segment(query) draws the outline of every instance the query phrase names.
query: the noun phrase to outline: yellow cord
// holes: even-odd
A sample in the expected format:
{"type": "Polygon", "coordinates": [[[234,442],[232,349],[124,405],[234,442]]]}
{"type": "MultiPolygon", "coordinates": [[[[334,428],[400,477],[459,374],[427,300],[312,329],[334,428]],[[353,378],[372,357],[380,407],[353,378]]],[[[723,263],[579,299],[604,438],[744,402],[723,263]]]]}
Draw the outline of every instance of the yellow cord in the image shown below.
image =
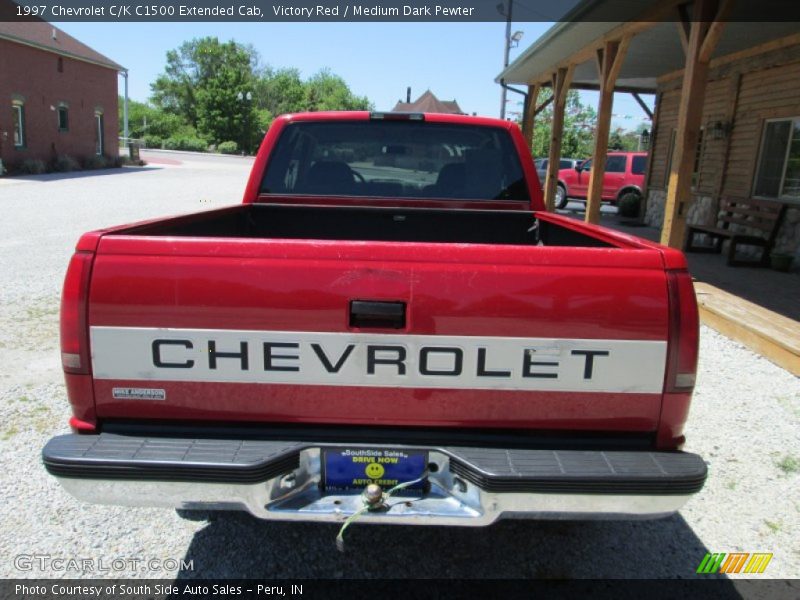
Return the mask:
{"type": "Polygon", "coordinates": [[[340,552],[344,552],[344,540],[343,536],[345,531],[349,525],[366,512],[379,510],[385,508],[390,508],[387,503],[391,496],[396,492],[411,486],[424,480],[428,476],[427,469],[420,478],[402,483],[395,486],[388,491],[384,493],[380,501],[372,504],[367,503],[366,499],[362,497],[364,499],[365,505],[348,518],[343,524],[336,538],[336,547],[340,552]]]}

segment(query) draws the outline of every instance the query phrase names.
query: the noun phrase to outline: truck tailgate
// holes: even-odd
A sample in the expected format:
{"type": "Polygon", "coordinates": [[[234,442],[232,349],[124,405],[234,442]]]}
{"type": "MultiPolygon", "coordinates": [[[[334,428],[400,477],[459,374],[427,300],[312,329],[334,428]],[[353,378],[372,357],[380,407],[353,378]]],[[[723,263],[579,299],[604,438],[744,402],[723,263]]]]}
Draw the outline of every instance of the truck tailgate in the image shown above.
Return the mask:
{"type": "Polygon", "coordinates": [[[114,235],[101,238],[92,270],[89,318],[95,400],[98,418],[397,425],[627,431],[655,431],[660,415],[668,339],[668,296],[662,257],[656,249],[547,247],[507,245],[169,237],[114,235]],[[352,321],[353,301],[390,303],[405,313],[401,323],[375,322],[378,327],[352,321]]]}

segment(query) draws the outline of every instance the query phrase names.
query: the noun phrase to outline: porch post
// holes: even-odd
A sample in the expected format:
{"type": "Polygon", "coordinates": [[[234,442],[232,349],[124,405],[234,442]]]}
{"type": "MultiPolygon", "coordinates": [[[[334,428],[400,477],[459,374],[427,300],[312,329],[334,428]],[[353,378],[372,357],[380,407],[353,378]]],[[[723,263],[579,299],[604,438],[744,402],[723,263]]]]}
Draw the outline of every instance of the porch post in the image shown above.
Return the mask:
{"type": "Polygon", "coordinates": [[[575,65],[573,64],[567,67],[558,69],[552,76],[553,104],[553,115],[549,153],[549,157],[545,188],[545,200],[546,210],[551,212],[555,210],[555,196],[557,185],[561,151],[561,143],[563,131],[565,107],[575,65]]]}
{"type": "Polygon", "coordinates": [[[669,175],[661,243],[676,248],[683,247],[688,209],[692,201],[691,194],[692,178],[703,111],[710,58],[721,34],[725,19],[731,7],[731,0],[695,0],[691,23],[682,23],[681,30],[689,29],[686,44],[686,62],[683,75],[675,147],[669,175]]]}
{"type": "Polygon", "coordinates": [[[613,102],[613,98],[615,83],[623,62],[630,38],[626,37],[619,41],[606,42],[602,48],[597,50],[597,63],[600,82],[598,114],[592,165],[587,195],[587,202],[585,216],[585,221],[589,223],[599,223],[601,201],[613,102]]]}
{"type": "Polygon", "coordinates": [[[531,145],[534,126],[535,112],[538,94],[540,89],[540,84],[528,85],[528,91],[523,111],[522,128],[522,133],[529,148],[531,145]]]}
{"type": "Polygon", "coordinates": [[[646,215],[647,206],[649,193],[649,189],[652,183],[653,155],[657,140],[660,135],[659,124],[664,92],[657,93],[655,100],[654,113],[651,124],[650,137],[650,141],[647,158],[647,166],[639,212],[639,219],[643,220],[646,215]]]}

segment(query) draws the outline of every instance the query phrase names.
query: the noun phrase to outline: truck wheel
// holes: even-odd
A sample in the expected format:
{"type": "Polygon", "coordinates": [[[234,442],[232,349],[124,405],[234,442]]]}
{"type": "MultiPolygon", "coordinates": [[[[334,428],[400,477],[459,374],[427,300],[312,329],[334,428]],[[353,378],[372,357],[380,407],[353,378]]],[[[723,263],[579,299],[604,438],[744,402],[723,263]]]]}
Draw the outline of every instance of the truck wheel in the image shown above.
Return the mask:
{"type": "Polygon", "coordinates": [[[565,208],[568,203],[569,199],[568,199],[565,187],[559,183],[557,186],[555,197],[555,204],[556,208],[561,209],[565,208]]]}
{"type": "Polygon", "coordinates": [[[618,206],[618,211],[620,216],[628,218],[635,218],[639,216],[639,213],[641,201],[641,194],[635,191],[629,191],[624,193],[619,197],[618,206]]]}

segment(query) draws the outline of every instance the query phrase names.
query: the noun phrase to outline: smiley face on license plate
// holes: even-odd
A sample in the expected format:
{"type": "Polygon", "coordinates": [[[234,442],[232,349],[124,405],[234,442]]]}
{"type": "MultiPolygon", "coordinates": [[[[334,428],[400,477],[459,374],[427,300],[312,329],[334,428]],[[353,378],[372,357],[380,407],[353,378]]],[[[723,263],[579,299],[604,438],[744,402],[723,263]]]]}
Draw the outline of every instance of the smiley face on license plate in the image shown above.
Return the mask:
{"type": "MultiPolygon", "coordinates": [[[[414,450],[359,448],[332,448],[323,450],[324,481],[325,489],[329,491],[362,491],[368,484],[375,483],[387,490],[397,485],[421,478],[425,472],[428,461],[427,452],[414,450]]],[[[424,480],[404,489],[416,493],[424,489],[424,480]]]]}

